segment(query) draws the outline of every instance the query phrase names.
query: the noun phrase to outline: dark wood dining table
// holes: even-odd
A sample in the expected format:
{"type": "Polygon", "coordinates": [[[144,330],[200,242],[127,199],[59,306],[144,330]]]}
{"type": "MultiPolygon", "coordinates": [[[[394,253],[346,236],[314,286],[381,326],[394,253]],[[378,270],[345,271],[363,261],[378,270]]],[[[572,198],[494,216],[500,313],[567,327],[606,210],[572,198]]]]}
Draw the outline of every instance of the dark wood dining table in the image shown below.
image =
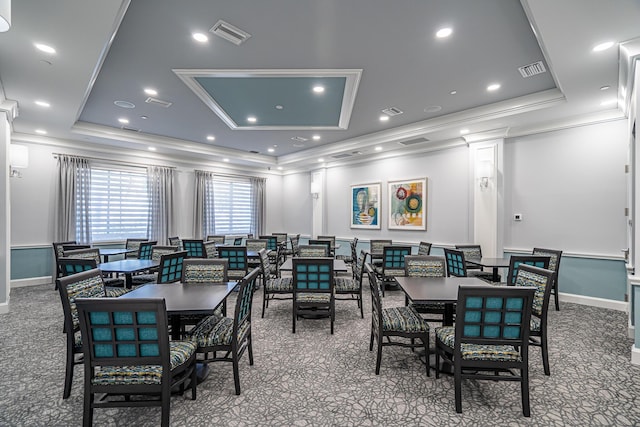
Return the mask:
{"type": "Polygon", "coordinates": [[[110,273],[125,274],[125,288],[132,289],[132,277],[134,273],[142,272],[159,266],[159,261],[152,260],[130,259],[125,259],[116,261],[106,262],[99,265],[100,270],[105,273],[110,273]]]}
{"type": "Polygon", "coordinates": [[[137,252],[137,250],[135,249],[121,248],[99,248],[99,253],[102,258],[104,263],[109,262],[109,256],[120,255],[126,254],[129,253],[137,252]]]}
{"type": "Polygon", "coordinates": [[[500,278],[498,270],[501,268],[508,268],[510,261],[510,256],[506,257],[496,258],[487,257],[477,258],[465,258],[466,263],[482,267],[492,268],[492,276],[491,280],[494,282],[500,282],[500,278]]]}

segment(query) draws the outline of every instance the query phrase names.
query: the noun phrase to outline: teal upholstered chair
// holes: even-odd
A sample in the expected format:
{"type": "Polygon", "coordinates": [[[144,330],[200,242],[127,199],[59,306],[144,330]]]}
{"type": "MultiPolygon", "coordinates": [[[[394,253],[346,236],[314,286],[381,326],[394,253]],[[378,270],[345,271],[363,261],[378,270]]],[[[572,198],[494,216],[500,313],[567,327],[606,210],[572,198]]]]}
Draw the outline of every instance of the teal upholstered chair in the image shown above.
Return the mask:
{"type": "Polygon", "coordinates": [[[491,283],[492,273],[480,271],[469,271],[465,253],[463,250],[457,249],[444,248],[445,257],[448,277],[476,277],[491,283]]]}
{"type": "Polygon", "coordinates": [[[376,266],[376,271],[382,288],[383,296],[386,288],[389,285],[393,286],[397,284],[395,277],[401,277],[405,275],[405,256],[410,255],[411,253],[411,246],[397,246],[385,246],[383,249],[383,254],[381,266],[376,266]]]}
{"type": "MultiPolygon", "coordinates": [[[[82,352],[82,343],[77,310],[75,302],[77,298],[93,298],[116,297],[130,291],[124,288],[105,288],[102,275],[95,265],[95,259],[78,259],[72,270],[81,270],[76,273],[66,275],[56,280],[62,304],[64,317],[64,332],[66,336],[66,360],[65,379],[63,393],[63,399],[69,398],[71,390],[74,366],[83,362],[78,357],[82,352]],[[94,266],[94,269],[83,270],[87,265],[94,266]]],[[[69,263],[65,267],[74,265],[74,259],[68,259],[69,263]]]]}
{"type": "MultiPolygon", "coordinates": [[[[183,266],[181,283],[188,284],[201,284],[205,286],[212,286],[221,285],[225,286],[228,279],[227,273],[228,267],[228,260],[224,259],[215,259],[192,258],[183,260],[183,266]]],[[[194,325],[207,316],[194,314],[181,316],[180,321],[180,325],[194,325]]],[[[220,317],[226,316],[226,298],[220,307],[212,313],[220,317]]]]}
{"type": "Polygon", "coordinates": [[[188,334],[189,338],[198,345],[197,351],[205,356],[201,361],[205,363],[220,362],[231,362],[233,366],[234,382],[236,395],[240,395],[239,361],[245,351],[248,351],[249,364],[254,365],[251,328],[251,313],[255,282],[260,273],[260,268],[255,268],[238,282],[239,289],[234,312],[232,318],[216,316],[215,314],[207,317],[197,324],[188,334]]]}
{"type": "MultiPolygon", "coordinates": [[[[132,282],[134,286],[137,286],[149,283],[156,283],[158,278],[157,272],[158,268],[155,268],[146,273],[137,274],[132,277],[132,282]]],[[[152,245],[151,248],[151,254],[150,259],[156,261],[161,262],[162,255],[171,254],[177,252],[179,248],[178,246],[168,246],[152,245]]],[[[141,247],[146,243],[142,243],[141,247]]]]}
{"type": "Polygon", "coordinates": [[[125,254],[125,258],[130,258],[134,259],[137,258],[140,244],[149,240],[146,238],[127,238],[125,242],[125,249],[132,251],[125,254]]]}
{"type": "Polygon", "coordinates": [[[157,279],[157,283],[172,283],[181,281],[183,269],[183,262],[187,256],[187,251],[181,251],[177,252],[169,253],[161,255],[158,268],[157,279]]]}
{"type": "Polygon", "coordinates": [[[528,352],[529,328],[534,289],[514,286],[468,286],[460,285],[458,295],[455,326],[444,326],[436,329],[436,377],[439,376],[441,358],[446,363],[453,366],[455,387],[455,408],[458,413],[462,413],[462,379],[520,382],[523,413],[527,418],[530,414],[529,395],[528,352]]]}
{"type": "Polygon", "coordinates": [[[421,241],[420,243],[419,241],[418,251],[418,255],[430,255],[431,247],[432,247],[432,243],[421,241]]]}
{"type": "MultiPolygon", "coordinates": [[[[433,256],[429,255],[407,255],[405,258],[405,275],[408,277],[445,277],[446,273],[445,261],[444,257],[433,256]]],[[[426,304],[418,304],[410,303],[405,295],[405,304],[411,306],[420,314],[425,316],[428,321],[443,323],[445,311],[445,303],[441,302],[433,302],[426,304]]]]}
{"type": "Polygon", "coordinates": [[[555,272],[553,283],[552,292],[554,296],[555,303],[555,307],[556,311],[559,311],[558,282],[560,263],[563,251],[559,250],[540,248],[533,248],[532,254],[535,255],[549,256],[550,260],[548,269],[555,272]]]}
{"type": "Polygon", "coordinates": [[[269,301],[274,300],[289,300],[293,298],[293,279],[290,277],[277,277],[277,265],[273,265],[271,262],[266,249],[261,249],[259,252],[260,265],[262,277],[263,289],[263,294],[262,317],[264,318],[265,309],[268,307],[269,301]]]}
{"type": "Polygon", "coordinates": [[[334,331],[335,311],[334,278],[333,263],[333,259],[328,257],[316,258],[307,258],[299,257],[292,259],[293,265],[292,275],[293,277],[293,289],[292,332],[296,333],[296,322],[302,316],[316,316],[321,313],[326,314],[330,320],[331,335],[334,331]]]}
{"type": "MultiPolygon", "coordinates": [[[[97,248],[86,247],[86,248],[67,250],[64,251],[64,258],[86,259],[90,259],[95,261],[99,269],[99,267],[101,260],[99,249],[97,248]]],[[[124,281],[122,278],[110,277],[104,274],[104,282],[106,286],[115,287],[124,287],[124,281]]]]}
{"type": "Polygon", "coordinates": [[[182,242],[183,250],[187,251],[187,258],[206,258],[206,250],[204,245],[204,241],[200,239],[184,239],[182,242]]]}
{"type": "Polygon", "coordinates": [[[176,388],[182,393],[188,383],[191,390],[191,399],[196,400],[196,344],[190,341],[169,341],[166,308],[164,299],[91,299],[77,300],[78,315],[82,333],[85,377],[85,392],[83,418],[83,425],[91,426],[95,408],[160,406],[161,410],[161,425],[168,427],[170,419],[170,401],[172,389],[176,388]],[[135,395],[145,395],[157,399],[130,399],[135,395]],[[113,395],[124,396],[124,400],[112,400],[113,395]]]}
{"type": "Polygon", "coordinates": [[[510,259],[508,271],[508,275],[506,285],[511,286],[515,285],[519,266],[522,264],[526,265],[530,265],[541,268],[545,269],[549,269],[550,256],[536,255],[512,255],[510,259]]]}
{"type": "Polygon", "coordinates": [[[328,249],[327,245],[299,245],[298,250],[298,257],[328,257],[329,255],[328,249]]]}
{"type": "Polygon", "coordinates": [[[152,258],[152,249],[154,245],[157,245],[157,241],[144,241],[146,242],[141,242],[138,248],[138,259],[147,260],[153,259],[152,258]]]}
{"type": "Polygon", "coordinates": [[[372,307],[372,318],[369,351],[373,350],[374,340],[377,344],[376,375],[380,372],[382,353],[382,347],[396,346],[414,349],[424,347],[427,363],[425,363],[427,375],[430,375],[429,359],[430,353],[429,338],[430,328],[428,324],[413,307],[407,306],[402,307],[382,308],[382,289],[379,283],[377,275],[370,264],[365,264],[365,271],[368,276],[371,291],[372,307]]]}
{"type": "Polygon", "coordinates": [[[353,277],[345,277],[338,275],[335,279],[335,300],[355,300],[360,310],[362,319],[364,316],[363,311],[362,290],[363,272],[366,261],[366,252],[361,250],[360,257],[356,257],[352,267],[353,273],[353,277]]]}
{"type": "Polygon", "coordinates": [[[249,268],[247,258],[247,248],[244,246],[237,246],[229,246],[219,247],[218,254],[220,259],[228,259],[228,268],[227,272],[229,280],[234,281],[238,281],[247,275],[249,268]]]}

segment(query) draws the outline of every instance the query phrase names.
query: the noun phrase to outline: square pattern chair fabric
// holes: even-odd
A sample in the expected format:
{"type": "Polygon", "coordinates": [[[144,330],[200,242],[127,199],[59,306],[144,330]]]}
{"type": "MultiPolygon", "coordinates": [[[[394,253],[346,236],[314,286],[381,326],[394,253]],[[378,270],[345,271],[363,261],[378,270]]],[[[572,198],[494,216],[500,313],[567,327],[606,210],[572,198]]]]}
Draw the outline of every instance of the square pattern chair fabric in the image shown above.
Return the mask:
{"type": "Polygon", "coordinates": [[[259,252],[260,265],[262,277],[263,289],[263,298],[262,313],[261,317],[264,318],[265,310],[268,306],[269,302],[275,300],[289,300],[293,298],[293,279],[290,277],[278,277],[277,272],[278,272],[277,265],[272,264],[266,249],[261,249],[259,252]]]}
{"type": "Polygon", "coordinates": [[[169,283],[181,281],[183,270],[183,262],[187,255],[187,251],[176,252],[162,255],[160,259],[157,276],[157,283],[169,283]]]}
{"type": "Polygon", "coordinates": [[[228,276],[229,280],[240,280],[247,275],[249,268],[247,258],[247,248],[244,246],[226,246],[218,248],[218,252],[219,258],[228,260],[228,276]]]}
{"type": "Polygon", "coordinates": [[[204,241],[200,239],[184,239],[182,242],[183,250],[187,252],[187,258],[206,258],[206,250],[204,245],[204,241]]]}
{"type": "Polygon", "coordinates": [[[555,306],[556,311],[559,311],[558,282],[560,263],[563,251],[559,250],[540,248],[535,247],[537,248],[533,248],[532,254],[535,255],[550,256],[549,269],[555,272],[553,283],[552,292],[554,296],[555,306]]]}
{"type": "Polygon", "coordinates": [[[550,256],[532,255],[512,255],[510,259],[508,271],[508,276],[506,284],[510,286],[515,285],[518,269],[521,264],[530,265],[541,268],[545,269],[549,268],[550,256]]]}
{"type": "Polygon", "coordinates": [[[356,258],[352,265],[353,277],[344,277],[339,275],[335,277],[335,300],[355,300],[359,309],[361,314],[361,318],[364,318],[362,296],[362,290],[363,272],[366,261],[366,252],[362,251],[361,250],[360,257],[356,258]]]}
{"type": "Polygon", "coordinates": [[[292,259],[293,293],[292,328],[292,332],[296,333],[296,322],[302,316],[316,316],[320,313],[326,314],[330,320],[331,335],[334,331],[335,313],[335,305],[333,259],[329,257],[309,258],[298,257],[292,259]]]}

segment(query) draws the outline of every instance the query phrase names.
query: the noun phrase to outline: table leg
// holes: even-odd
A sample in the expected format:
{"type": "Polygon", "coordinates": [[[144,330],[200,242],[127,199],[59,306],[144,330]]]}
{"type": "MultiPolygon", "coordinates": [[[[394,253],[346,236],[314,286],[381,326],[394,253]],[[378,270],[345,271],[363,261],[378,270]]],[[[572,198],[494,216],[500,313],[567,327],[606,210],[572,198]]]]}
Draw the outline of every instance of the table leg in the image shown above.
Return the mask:
{"type": "Polygon", "coordinates": [[[132,273],[125,273],[125,287],[128,289],[132,289],[132,273]]]}
{"type": "Polygon", "coordinates": [[[492,272],[493,273],[492,280],[494,282],[499,282],[498,267],[493,267],[492,272]]]}

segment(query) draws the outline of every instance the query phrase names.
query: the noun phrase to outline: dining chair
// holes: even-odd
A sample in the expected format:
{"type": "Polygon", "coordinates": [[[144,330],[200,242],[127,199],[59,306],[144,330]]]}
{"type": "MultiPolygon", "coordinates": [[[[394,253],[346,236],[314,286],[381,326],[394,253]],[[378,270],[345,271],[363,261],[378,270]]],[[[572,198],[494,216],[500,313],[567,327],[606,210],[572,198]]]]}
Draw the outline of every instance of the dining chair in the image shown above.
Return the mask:
{"type": "Polygon", "coordinates": [[[446,263],[446,269],[447,277],[476,277],[493,284],[492,277],[492,273],[480,271],[468,271],[469,264],[466,261],[466,257],[465,252],[459,249],[444,248],[444,255],[446,263]]]}
{"type": "Polygon", "coordinates": [[[146,242],[141,242],[138,248],[138,254],[137,258],[140,259],[147,260],[151,259],[152,249],[153,245],[157,245],[157,241],[144,241],[146,242]]]}
{"type": "Polygon", "coordinates": [[[335,304],[333,259],[329,257],[308,258],[298,257],[292,259],[293,295],[292,326],[292,332],[296,333],[296,322],[301,317],[315,317],[320,314],[324,314],[330,318],[330,331],[332,335],[334,331],[335,313],[335,304]]]}
{"type": "MultiPolygon", "coordinates": [[[[246,239],[245,244],[247,251],[251,251],[256,252],[260,251],[261,249],[265,249],[265,251],[271,251],[268,247],[269,241],[266,239],[258,238],[260,239],[246,239]]],[[[260,260],[255,258],[248,258],[249,269],[261,266],[260,265],[260,260]]],[[[275,235],[273,239],[275,242],[275,235]]]]}
{"type": "Polygon", "coordinates": [[[180,250],[182,245],[180,238],[181,237],[176,236],[174,237],[169,237],[168,239],[170,247],[171,246],[177,246],[178,248],[178,250],[180,250]]]}
{"type": "MultiPolygon", "coordinates": [[[[405,276],[410,277],[446,277],[446,272],[445,261],[444,257],[425,255],[407,255],[405,258],[405,276]]],[[[425,319],[431,322],[435,322],[444,323],[445,309],[445,303],[441,302],[433,302],[422,304],[411,303],[406,295],[405,298],[405,305],[413,307],[416,311],[422,315],[432,315],[425,319]]]]}
{"type": "MultiPolygon", "coordinates": [[[[116,297],[130,291],[128,289],[118,288],[107,288],[104,284],[102,274],[97,268],[93,268],[64,276],[56,279],[58,289],[62,305],[64,318],[64,325],[63,330],[66,337],[66,351],[65,378],[63,392],[63,399],[67,399],[70,395],[73,379],[73,367],[82,363],[80,356],[82,352],[82,341],[76,306],[75,302],[77,298],[91,298],[116,297]]],[[[81,263],[96,264],[94,259],[76,259],[81,263]]]]}
{"type": "MultiPolygon", "coordinates": [[[[88,248],[79,249],[67,250],[63,253],[65,258],[77,258],[90,259],[95,260],[96,264],[99,268],[101,261],[100,253],[98,248],[86,247],[88,248]]],[[[103,275],[105,285],[112,287],[124,287],[125,283],[124,279],[116,277],[109,277],[107,274],[103,275]]]]}
{"type": "Polygon", "coordinates": [[[204,357],[198,360],[204,363],[223,362],[232,362],[235,388],[235,395],[241,395],[239,372],[239,362],[245,351],[248,351],[249,364],[254,365],[253,355],[251,321],[252,306],[255,282],[260,273],[260,268],[255,268],[238,282],[239,289],[234,312],[232,318],[213,315],[207,317],[197,324],[188,334],[191,340],[197,344],[197,352],[204,357]]]}
{"type": "Polygon", "coordinates": [[[534,255],[511,255],[509,262],[508,273],[506,285],[511,286],[515,285],[516,278],[519,266],[522,264],[535,266],[540,268],[547,269],[549,268],[550,256],[534,255]]]}
{"type": "Polygon", "coordinates": [[[161,426],[168,427],[170,420],[170,405],[172,389],[177,389],[182,395],[187,384],[191,390],[191,399],[196,400],[196,344],[191,341],[169,340],[166,308],[164,299],[117,299],[90,298],[77,300],[78,316],[82,333],[85,377],[84,392],[83,426],[92,426],[94,409],[99,408],[157,406],[161,408],[161,426]],[[156,398],[156,400],[132,398],[138,394],[156,398]],[[113,395],[124,396],[124,399],[112,400],[113,395]]]}
{"type": "Polygon", "coordinates": [[[421,241],[420,243],[419,241],[418,251],[418,255],[430,255],[431,247],[432,247],[432,243],[421,241]]]}
{"type": "MultiPolygon", "coordinates": [[[[154,268],[146,273],[136,274],[132,276],[132,285],[137,286],[149,283],[156,283],[158,279],[158,273],[157,275],[158,268],[154,268]]],[[[151,248],[151,255],[150,259],[154,261],[158,261],[160,263],[162,255],[175,253],[179,250],[178,246],[153,245],[151,248]]],[[[142,247],[145,243],[142,243],[141,246],[142,247]]]]}
{"type": "Polygon", "coordinates": [[[300,234],[296,234],[296,235],[291,237],[290,240],[291,245],[290,249],[286,249],[285,254],[287,256],[298,256],[298,250],[299,246],[300,234]]]}
{"type": "Polygon", "coordinates": [[[330,242],[330,256],[335,256],[335,253],[336,239],[335,235],[318,235],[316,239],[317,240],[329,240],[330,242]]]}
{"type": "Polygon", "coordinates": [[[361,312],[361,318],[364,318],[363,309],[362,286],[364,266],[366,262],[366,252],[362,250],[359,257],[354,260],[352,268],[353,272],[353,277],[345,277],[338,275],[335,279],[335,300],[347,300],[351,301],[355,300],[361,312]]]}
{"type": "MultiPolygon", "coordinates": [[[[228,280],[227,272],[228,270],[228,260],[224,259],[208,259],[192,258],[190,259],[184,259],[181,283],[186,284],[200,284],[208,286],[214,286],[220,284],[225,285],[228,280]]],[[[195,325],[208,315],[201,315],[195,314],[193,315],[183,315],[180,319],[180,325],[188,326],[189,325],[195,325]]],[[[220,317],[226,316],[226,299],[221,306],[212,313],[220,317]]]]}
{"type": "Polygon", "coordinates": [[[383,347],[394,346],[409,348],[413,351],[417,348],[424,348],[426,360],[425,365],[427,376],[431,375],[429,363],[430,349],[429,341],[430,325],[411,306],[383,308],[382,299],[382,290],[375,272],[371,264],[365,263],[365,271],[369,279],[372,307],[372,316],[369,351],[373,350],[374,340],[377,344],[377,352],[375,373],[379,376],[383,347]]]}
{"type": "Polygon", "coordinates": [[[205,241],[203,243],[205,254],[205,258],[213,259],[218,258],[217,247],[219,244],[214,241],[205,241]]]}
{"type": "Polygon", "coordinates": [[[329,253],[327,245],[300,245],[298,249],[298,257],[328,257],[329,253]]]}
{"type": "Polygon", "coordinates": [[[201,239],[183,239],[182,244],[183,250],[187,251],[187,258],[206,258],[206,250],[204,245],[204,241],[201,239]]]}
{"type": "Polygon", "coordinates": [[[293,297],[293,281],[292,277],[278,277],[277,272],[278,272],[277,265],[273,265],[271,262],[266,249],[260,249],[259,255],[262,278],[263,290],[263,300],[261,317],[264,318],[265,309],[268,308],[269,301],[276,300],[291,300],[293,297]]]}
{"type": "Polygon", "coordinates": [[[138,250],[141,243],[149,240],[146,238],[127,238],[125,242],[125,248],[132,251],[125,254],[125,259],[132,259],[137,258],[138,254],[138,250]]]}
{"type": "Polygon", "coordinates": [[[376,266],[376,270],[382,289],[383,297],[385,293],[385,288],[389,285],[393,286],[397,285],[395,277],[405,275],[405,256],[411,254],[411,247],[395,245],[396,246],[385,246],[383,249],[383,254],[381,266],[376,266]]]}
{"type": "MultiPolygon", "coordinates": [[[[358,238],[354,237],[352,241],[349,242],[350,248],[350,253],[347,255],[338,254],[334,257],[337,259],[342,260],[346,263],[356,265],[357,263],[358,255],[357,250],[357,246],[358,238]]],[[[353,274],[353,267],[352,272],[353,274]]]]}
{"type": "Polygon", "coordinates": [[[556,311],[559,311],[558,283],[560,263],[563,251],[559,250],[540,248],[535,247],[537,248],[533,248],[532,254],[535,255],[550,256],[549,269],[555,272],[553,283],[552,292],[554,296],[555,303],[555,307],[556,311]]]}
{"type": "Polygon", "coordinates": [[[308,244],[309,245],[316,246],[320,245],[321,246],[325,246],[327,250],[326,249],[326,254],[328,254],[324,256],[332,257],[333,252],[332,247],[331,241],[327,239],[309,239],[308,244]]]}
{"type": "Polygon", "coordinates": [[[529,327],[534,289],[514,286],[470,286],[460,285],[458,292],[455,326],[445,326],[436,328],[436,379],[440,372],[440,359],[453,367],[455,390],[455,407],[457,414],[462,412],[462,379],[520,382],[521,390],[522,409],[525,417],[530,417],[528,355],[529,327]]]}
{"type": "Polygon", "coordinates": [[[381,265],[383,256],[383,251],[385,246],[389,246],[392,245],[392,240],[388,239],[374,239],[370,241],[370,251],[369,251],[371,263],[375,266],[374,267],[381,265]]]}
{"type": "Polygon", "coordinates": [[[161,255],[158,268],[157,279],[157,284],[170,283],[181,281],[183,270],[183,263],[187,255],[187,251],[180,251],[178,252],[169,253],[161,255]]]}
{"type": "Polygon", "coordinates": [[[62,276],[62,272],[57,269],[58,263],[58,259],[64,256],[63,254],[64,250],[64,245],[74,245],[77,243],[74,239],[73,241],[55,242],[52,243],[54,259],[54,264],[56,267],[56,278],[62,276]]]}
{"type": "Polygon", "coordinates": [[[529,338],[529,344],[536,346],[541,348],[541,353],[545,375],[550,376],[550,369],[548,353],[548,345],[547,318],[549,302],[552,289],[555,272],[550,269],[544,269],[528,265],[521,264],[518,269],[515,286],[535,287],[535,292],[532,304],[529,338]]]}
{"type": "Polygon", "coordinates": [[[235,246],[241,246],[242,244],[243,238],[241,237],[235,237],[233,240],[235,246]]]}
{"type": "Polygon", "coordinates": [[[249,269],[247,257],[247,248],[244,246],[224,246],[218,248],[218,252],[219,258],[228,260],[228,278],[232,281],[238,281],[247,275],[249,269]]]}
{"type": "Polygon", "coordinates": [[[225,236],[223,235],[207,235],[206,239],[204,240],[207,242],[213,242],[221,245],[225,243],[225,236]]]}

